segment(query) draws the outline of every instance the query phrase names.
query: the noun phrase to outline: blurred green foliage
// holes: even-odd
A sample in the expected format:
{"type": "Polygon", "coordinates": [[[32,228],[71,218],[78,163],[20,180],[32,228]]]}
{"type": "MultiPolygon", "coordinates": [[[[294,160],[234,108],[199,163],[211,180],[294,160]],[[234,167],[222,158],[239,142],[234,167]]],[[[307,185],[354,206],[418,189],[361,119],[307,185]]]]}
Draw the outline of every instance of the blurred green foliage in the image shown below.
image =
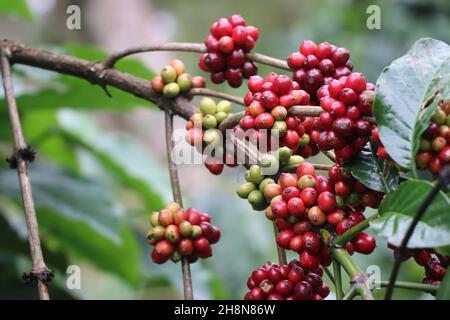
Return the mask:
{"type": "MultiPolygon", "coordinates": [[[[123,298],[153,299],[182,298],[180,266],[168,263],[160,267],[151,263],[145,236],[148,226],[147,218],[149,211],[158,209],[171,198],[165,163],[138,139],[119,129],[107,130],[99,124],[98,112],[127,112],[143,105],[143,101],[110,87],[113,98],[108,98],[100,88],[79,79],[22,66],[15,66],[14,82],[26,139],[38,152],[38,161],[30,166],[45,258],[49,266],[56,271],[56,279],[51,285],[52,298],[123,298]],[[66,267],[73,264],[82,267],[82,290],[69,290],[65,288],[66,267]]],[[[175,40],[199,42],[207,33],[210,22],[219,17],[239,13],[251,24],[259,27],[261,36],[255,49],[259,52],[282,58],[294,51],[302,40],[328,41],[349,48],[356,69],[366,73],[370,81],[375,81],[383,67],[402,54],[419,38],[428,36],[450,42],[449,1],[379,1],[382,14],[382,29],[373,31],[366,29],[366,7],[374,1],[304,1],[284,0],[267,2],[245,1],[159,1],[152,1],[156,8],[170,12],[177,24],[175,40]]],[[[251,212],[248,204],[235,198],[236,176],[242,179],[243,173],[229,170],[220,178],[222,183],[194,189],[186,201],[213,215],[214,223],[222,229],[223,239],[214,247],[214,258],[192,265],[196,298],[240,299],[246,290],[245,283],[251,270],[276,257],[271,224],[259,213],[251,212]]],[[[30,262],[26,233],[16,175],[0,161],[0,299],[36,298],[36,292],[21,283],[21,273],[30,269],[30,262]]],[[[383,240],[379,240],[379,249],[375,255],[355,257],[363,269],[372,264],[380,265],[383,279],[387,278],[393,259],[383,240]]],[[[48,48],[92,60],[99,60],[105,57],[95,44],[52,45],[48,48]]],[[[23,18],[29,23],[35,20],[25,1],[0,0],[0,14],[23,18]]],[[[6,158],[12,147],[5,101],[0,101],[0,156],[6,158]]],[[[116,65],[119,69],[149,79],[151,71],[137,60],[127,59],[116,65]]],[[[421,281],[424,273],[415,263],[404,263],[402,280],[421,281]]],[[[432,296],[398,289],[395,298],[428,298],[432,296]]],[[[191,70],[195,70],[196,58],[189,54],[180,54],[191,70]]],[[[2,38],[9,37],[9,30],[2,29],[2,38]]],[[[246,91],[243,85],[235,94],[242,94],[246,91]]],[[[270,69],[261,66],[261,74],[270,69]]],[[[376,296],[381,297],[383,290],[378,290],[376,296]]],[[[219,86],[225,91],[230,91],[229,87],[219,86]]]]}

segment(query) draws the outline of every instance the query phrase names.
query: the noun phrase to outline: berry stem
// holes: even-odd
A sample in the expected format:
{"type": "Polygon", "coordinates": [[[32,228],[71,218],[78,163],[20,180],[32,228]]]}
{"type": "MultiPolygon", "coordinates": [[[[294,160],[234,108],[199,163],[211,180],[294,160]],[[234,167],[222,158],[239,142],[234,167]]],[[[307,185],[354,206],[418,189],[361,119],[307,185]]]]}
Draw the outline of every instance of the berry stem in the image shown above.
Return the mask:
{"type": "MultiPolygon", "coordinates": [[[[170,178],[173,196],[174,201],[182,207],[182,198],[180,185],[177,167],[172,158],[172,151],[174,147],[174,143],[172,139],[173,129],[173,114],[165,110],[165,129],[166,147],[170,178]]],[[[190,265],[187,258],[182,258],[182,272],[184,291],[184,296],[185,300],[193,300],[193,296],[192,279],[190,269],[190,265]]]]}
{"type": "Polygon", "coordinates": [[[342,281],[341,266],[337,260],[333,260],[333,270],[335,281],[336,299],[338,300],[342,300],[344,295],[343,292],[342,285],[342,281]]]}
{"type": "MultiPolygon", "coordinates": [[[[13,156],[18,175],[25,215],[32,263],[32,268],[31,275],[42,274],[51,274],[51,273],[44,261],[39,234],[39,229],[32,192],[32,187],[30,177],[28,170],[28,160],[24,159],[23,152],[28,149],[21,126],[17,105],[14,94],[11,71],[11,64],[8,56],[10,53],[8,49],[1,49],[0,55],[1,57],[1,71],[3,84],[13,136],[14,146],[14,154],[13,156]]],[[[50,300],[47,282],[36,276],[37,287],[40,300],[50,300]]]]}
{"type": "MultiPolygon", "coordinates": [[[[286,253],[284,249],[278,246],[278,244],[275,246],[277,247],[278,259],[279,265],[287,265],[287,260],[286,253]]],[[[276,239],[278,232],[275,222],[273,224],[275,238],[275,242],[276,244],[276,239]]]]}
{"type": "Polygon", "coordinates": [[[192,88],[188,93],[189,95],[194,96],[206,96],[219,98],[223,99],[245,106],[243,98],[232,95],[222,92],[216,91],[211,89],[203,88],[192,88]]]}
{"type": "MultiPolygon", "coordinates": [[[[439,287],[439,286],[427,284],[402,281],[396,281],[394,285],[397,288],[408,289],[412,290],[423,291],[432,293],[436,293],[438,291],[439,287]]],[[[381,281],[378,283],[383,289],[383,287],[387,287],[390,283],[387,281],[381,281]]]]}
{"type": "Polygon", "coordinates": [[[352,285],[342,299],[343,300],[353,300],[357,294],[357,291],[356,286],[352,285]]]}
{"type": "Polygon", "coordinates": [[[441,171],[438,177],[438,181],[431,191],[430,191],[418,210],[413,220],[407,230],[404,236],[398,251],[395,258],[385,296],[385,300],[391,300],[396,280],[401,264],[403,260],[402,258],[406,252],[408,243],[417,225],[434,199],[440,191],[442,189],[446,187],[450,182],[450,167],[446,165],[441,171]]]}
{"type": "MultiPolygon", "coordinates": [[[[178,51],[191,52],[204,53],[208,51],[204,44],[200,43],[169,42],[169,43],[149,45],[144,45],[127,48],[127,49],[113,53],[103,62],[104,68],[113,68],[116,62],[121,59],[134,54],[157,51],[178,51]]],[[[286,61],[257,53],[247,53],[246,56],[249,60],[274,67],[289,71],[293,71],[288,66],[286,61]]]]}
{"type": "Polygon", "coordinates": [[[319,106],[304,106],[296,105],[288,108],[288,113],[289,115],[298,116],[318,116],[322,113],[323,109],[319,106]]]}
{"type": "Polygon", "coordinates": [[[331,248],[331,254],[336,261],[342,266],[350,278],[352,282],[356,287],[358,294],[365,300],[374,300],[370,288],[368,284],[368,279],[366,275],[362,271],[354,261],[349,254],[345,249],[337,248],[331,248]]]}
{"type": "Polygon", "coordinates": [[[374,214],[363,221],[359,223],[342,234],[333,239],[332,244],[335,245],[340,246],[344,246],[348,243],[347,242],[354,238],[357,234],[366,229],[370,226],[370,222],[374,220],[374,219],[378,217],[378,214],[374,214]]]}

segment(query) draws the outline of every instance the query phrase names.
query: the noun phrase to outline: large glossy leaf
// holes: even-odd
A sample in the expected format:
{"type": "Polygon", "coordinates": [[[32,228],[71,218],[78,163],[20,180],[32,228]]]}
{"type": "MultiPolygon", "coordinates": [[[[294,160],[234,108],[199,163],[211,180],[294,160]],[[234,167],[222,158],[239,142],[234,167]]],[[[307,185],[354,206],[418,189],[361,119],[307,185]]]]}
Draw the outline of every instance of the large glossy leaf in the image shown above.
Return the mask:
{"type": "MultiPolygon", "coordinates": [[[[131,233],[119,220],[122,210],[115,202],[112,195],[95,182],[70,175],[58,169],[51,167],[33,165],[30,173],[33,185],[33,194],[37,210],[43,242],[51,248],[70,254],[70,262],[74,264],[83,261],[87,261],[115,274],[136,286],[139,275],[139,246],[131,233]]],[[[6,171],[0,171],[0,193],[20,204],[20,193],[16,173],[11,170],[6,171]]]]}
{"type": "Polygon", "coordinates": [[[382,72],[377,81],[377,93],[374,106],[374,114],[379,127],[380,138],[391,157],[402,167],[415,170],[414,158],[417,151],[420,136],[426,128],[432,113],[437,105],[437,99],[450,98],[450,46],[443,42],[428,38],[417,41],[406,55],[396,60],[382,72]],[[430,100],[439,91],[440,97],[430,100]]]}
{"type": "Polygon", "coordinates": [[[439,300],[450,300],[450,272],[447,272],[446,275],[441,283],[441,284],[436,297],[439,300]]]}
{"type": "Polygon", "coordinates": [[[374,190],[382,192],[388,192],[394,190],[398,184],[398,172],[395,167],[392,166],[382,159],[376,156],[376,153],[372,151],[370,144],[367,144],[365,148],[350,162],[345,164],[344,167],[349,170],[355,178],[366,186],[374,190]]]}
{"type": "MultiPolygon", "coordinates": [[[[427,195],[434,188],[432,183],[422,180],[412,180],[403,182],[393,193],[388,193],[379,208],[381,217],[371,223],[372,228],[376,233],[395,245],[400,245],[403,238],[414,217],[427,195]]],[[[435,248],[450,246],[450,201],[444,192],[439,192],[419,222],[408,244],[408,248],[435,248]]]]}
{"type": "Polygon", "coordinates": [[[146,205],[147,210],[160,210],[166,200],[164,197],[171,194],[168,183],[167,170],[160,165],[154,158],[152,154],[146,151],[144,146],[135,139],[128,135],[118,133],[102,131],[88,115],[71,110],[61,110],[58,114],[58,124],[68,142],[77,144],[86,149],[98,159],[107,168],[127,187],[131,188],[141,195],[146,205]]]}
{"type": "Polygon", "coordinates": [[[33,16],[25,0],[13,0],[15,1],[7,0],[0,0],[0,14],[3,14],[15,16],[22,18],[28,21],[32,21],[33,20],[33,16]]]}

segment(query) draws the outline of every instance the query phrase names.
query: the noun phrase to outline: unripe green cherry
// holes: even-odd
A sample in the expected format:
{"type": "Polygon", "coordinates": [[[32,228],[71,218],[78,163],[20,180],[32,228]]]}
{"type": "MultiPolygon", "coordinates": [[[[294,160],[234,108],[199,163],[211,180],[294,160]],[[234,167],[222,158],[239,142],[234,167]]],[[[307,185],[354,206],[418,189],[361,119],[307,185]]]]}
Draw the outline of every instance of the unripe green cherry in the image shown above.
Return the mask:
{"type": "Polygon", "coordinates": [[[289,166],[299,165],[305,162],[305,160],[302,156],[298,155],[292,155],[289,160],[288,163],[289,166]]]}
{"type": "Polygon", "coordinates": [[[437,109],[432,115],[430,120],[439,126],[443,125],[446,121],[446,117],[447,117],[446,113],[442,110],[441,109],[437,109]]]}
{"type": "Polygon", "coordinates": [[[285,121],[280,121],[278,120],[274,122],[272,126],[272,130],[277,130],[278,132],[279,137],[281,137],[285,135],[287,131],[287,126],[285,121]]]}
{"type": "Polygon", "coordinates": [[[310,142],[310,138],[309,134],[307,134],[305,133],[300,139],[299,147],[303,147],[309,144],[310,142]]]}
{"type": "Polygon", "coordinates": [[[227,114],[231,112],[232,106],[231,102],[226,100],[221,100],[217,105],[217,112],[223,112],[227,114]]]}
{"type": "Polygon", "coordinates": [[[259,185],[259,189],[262,193],[263,192],[265,187],[269,184],[276,183],[274,179],[270,178],[265,178],[259,185]]]}
{"type": "Polygon", "coordinates": [[[292,154],[291,150],[287,147],[281,147],[283,148],[279,148],[276,153],[277,157],[282,165],[284,165],[288,164],[289,161],[292,155],[292,154]]]}
{"type": "Polygon", "coordinates": [[[177,96],[180,92],[180,88],[178,84],[176,83],[169,83],[165,85],[163,89],[163,95],[169,98],[172,98],[177,96]]]}
{"type": "Polygon", "coordinates": [[[201,227],[197,225],[193,225],[192,228],[192,233],[191,235],[192,239],[196,239],[202,236],[202,232],[201,227]]]}
{"type": "Polygon", "coordinates": [[[246,173],[246,179],[248,182],[252,182],[258,185],[261,183],[264,178],[261,171],[261,167],[257,165],[251,165],[251,166],[247,172],[246,173]]]}
{"type": "Polygon", "coordinates": [[[337,196],[336,194],[336,207],[339,209],[344,209],[346,205],[346,199],[341,196],[337,196]]]}
{"type": "Polygon", "coordinates": [[[206,114],[214,115],[216,112],[216,105],[213,99],[205,97],[200,101],[200,110],[203,115],[208,115],[206,114]]]}
{"type": "Polygon", "coordinates": [[[165,238],[165,234],[166,230],[164,227],[160,226],[156,226],[151,230],[152,238],[156,240],[161,240],[165,238]]]}
{"type": "Polygon", "coordinates": [[[184,221],[179,224],[179,226],[180,232],[183,237],[187,238],[191,236],[193,231],[193,227],[191,223],[187,221],[184,221]]]}
{"type": "Polygon", "coordinates": [[[420,139],[420,143],[419,148],[420,151],[427,151],[431,150],[431,142],[429,140],[425,139],[420,139]]]}
{"type": "Polygon", "coordinates": [[[204,132],[203,140],[207,145],[212,144],[216,144],[220,143],[221,139],[221,136],[217,129],[209,129],[204,132]]]}
{"type": "Polygon", "coordinates": [[[263,205],[265,204],[265,200],[263,194],[260,190],[253,190],[248,196],[248,201],[252,206],[253,207],[259,208],[263,205]]]}
{"type": "Polygon", "coordinates": [[[226,118],[227,118],[228,114],[222,111],[218,112],[215,115],[216,120],[220,123],[221,122],[226,118]]]}
{"type": "Polygon", "coordinates": [[[184,73],[179,76],[178,77],[176,81],[179,86],[181,91],[187,91],[191,88],[192,84],[191,76],[189,74],[185,73],[184,73]]]}
{"type": "Polygon", "coordinates": [[[362,199],[360,194],[356,192],[352,192],[346,199],[347,203],[354,207],[359,205],[361,203],[362,199]]]}
{"type": "Polygon", "coordinates": [[[450,126],[450,114],[448,114],[446,120],[446,125],[449,126],[450,126]]]}
{"type": "Polygon", "coordinates": [[[178,263],[182,258],[181,254],[177,251],[174,251],[173,255],[172,253],[171,259],[174,263],[178,263]]]}
{"type": "Polygon", "coordinates": [[[238,186],[237,190],[237,194],[240,198],[247,199],[249,194],[253,191],[256,190],[256,186],[254,183],[250,182],[246,182],[238,186]]]}
{"type": "Polygon", "coordinates": [[[279,162],[277,158],[274,155],[270,154],[265,154],[261,156],[260,162],[261,170],[262,174],[273,174],[277,172],[279,168],[279,162]]]}
{"type": "Polygon", "coordinates": [[[161,76],[166,84],[171,83],[175,81],[177,77],[176,69],[169,65],[166,65],[161,71],[161,76]]]}
{"type": "Polygon", "coordinates": [[[153,226],[158,226],[159,224],[159,212],[152,212],[152,214],[150,216],[150,224],[153,226]]]}
{"type": "Polygon", "coordinates": [[[311,175],[303,175],[298,181],[298,188],[301,190],[308,188],[313,188],[316,186],[316,182],[315,178],[311,175]]]}
{"type": "Polygon", "coordinates": [[[203,121],[202,123],[204,128],[209,129],[216,128],[217,126],[217,122],[216,118],[212,115],[210,114],[208,114],[204,116],[203,121]]]}

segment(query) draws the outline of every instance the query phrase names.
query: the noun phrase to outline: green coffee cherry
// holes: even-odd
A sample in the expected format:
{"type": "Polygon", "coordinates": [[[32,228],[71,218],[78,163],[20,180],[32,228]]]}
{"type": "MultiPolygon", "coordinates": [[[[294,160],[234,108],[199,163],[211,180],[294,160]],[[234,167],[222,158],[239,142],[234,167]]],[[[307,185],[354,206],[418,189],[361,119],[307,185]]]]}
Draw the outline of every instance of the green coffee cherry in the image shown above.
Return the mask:
{"type": "Polygon", "coordinates": [[[448,115],[447,116],[446,121],[446,125],[449,126],[450,126],[450,114],[448,115]]]}
{"type": "Polygon", "coordinates": [[[187,221],[184,221],[179,224],[179,226],[180,232],[183,237],[187,238],[191,236],[193,231],[193,227],[191,223],[187,221]]]}
{"type": "Polygon", "coordinates": [[[216,120],[220,123],[221,122],[229,115],[227,113],[220,111],[222,112],[217,112],[215,115],[216,120]]]}
{"type": "Polygon", "coordinates": [[[420,151],[427,151],[431,150],[432,144],[431,146],[431,141],[424,139],[420,139],[420,143],[419,148],[420,151]]]}
{"type": "Polygon", "coordinates": [[[164,227],[160,226],[155,226],[151,231],[152,238],[156,240],[161,240],[165,238],[165,233],[166,229],[164,227]]]}
{"type": "Polygon", "coordinates": [[[356,192],[352,192],[346,199],[347,203],[354,207],[359,205],[360,204],[362,199],[360,194],[356,192]]]}
{"type": "Polygon", "coordinates": [[[284,165],[288,164],[289,161],[292,155],[292,154],[291,150],[287,147],[281,147],[283,148],[279,148],[276,153],[277,157],[282,165],[284,165]]]}
{"type": "Polygon", "coordinates": [[[191,235],[193,239],[196,239],[202,236],[202,231],[200,227],[201,226],[195,225],[193,225],[192,228],[192,233],[191,235]]]}
{"type": "Polygon", "coordinates": [[[210,114],[208,114],[204,116],[202,123],[204,128],[208,129],[212,129],[217,127],[217,122],[216,118],[212,115],[210,114]]]}
{"type": "Polygon", "coordinates": [[[250,182],[246,182],[238,186],[236,193],[240,198],[247,199],[249,195],[252,191],[256,190],[256,186],[254,183],[250,182]]]}
{"type": "Polygon", "coordinates": [[[305,162],[305,160],[302,156],[298,155],[295,155],[291,156],[288,162],[289,167],[290,166],[299,165],[305,162]]]}
{"type": "Polygon", "coordinates": [[[248,196],[248,201],[252,206],[253,207],[259,208],[265,204],[266,203],[262,192],[259,190],[253,190],[248,196]]]}
{"type": "Polygon", "coordinates": [[[171,83],[175,81],[177,77],[176,69],[169,65],[166,65],[161,71],[161,76],[166,84],[171,83]]]}
{"type": "Polygon", "coordinates": [[[212,144],[216,145],[217,144],[221,141],[221,136],[218,130],[216,129],[209,129],[204,132],[203,140],[207,145],[212,144]]]}
{"type": "Polygon", "coordinates": [[[252,182],[258,185],[261,183],[264,178],[261,171],[261,167],[257,165],[251,165],[251,166],[247,172],[246,173],[246,179],[248,182],[252,182]]]}
{"type": "Polygon", "coordinates": [[[172,98],[177,96],[180,92],[180,88],[178,84],[176,83],[169,83],[165,85],[163,89],[163,95],[169,98],[172,98]]]}
{"type": "Polygon", "coordinates": [[[276,183],[274,179],[270,178],[265,178],[259,185],[259,189],[262,193],[263,192],[265,187],[269,184],[272,184],[276,183]]]}
{"type": "Polygon", "coordinates": [[[227,113],[227,114],[231,112],[232,106],[231,102],[226,100],[221,100],[217,105],[217,112],[222,112],[227,113]]]}
{"type": "Polygon", "coordinates": [[[192,84],[191,76],[189,74],[185,73],[184,73],[179,76],[178,77],[176,81],[179,86],[181,91],[187,91],[191,88],[192,84]]]}
{"type": "Polygon", "coordinates": [[[272,130],[278,130],[278,136],[281,137],[285,135],[287,131],[287,125],[285,121],[282,121],[278,120],[274,122],[272,126],[272,130]]]}
{"type": "Polygon", "coordinates": [[[309,135],[305,133],[300,139],[299,147],[303,147],[309,144],[310,142],[310,137],[309,135]]]}
{"type": "Polygon", "coordinates": [[[152,214],[150,216],[150,224],[153,226],[158,226],[159,224],[159,212],[152,212],[152,214]]]}
{"type": "Polygon", "coordinates": [[[336,207],[339,209],[344,209],[346,205],[346,201],[343,197],[339,196],[336,196],[336,207]]]}
{"type": "Polygon", "coordinates": [[[200,111],[201,111],[203,115],[208,115],[206,114],[213,115],[216,113],[216,105],[214,101],[210,98],[204,97],[200,102],[200,111]]]}
{"type": "Polygon", "coordinates": [[[439,126],[443,125],[446,121],[446,114],[443,110],[439,109],[437,109],[432,115],[430,120],[439,126]]]}
{"type": "Polygon", "coordinates": [[[280,165],[278,160],[274,155],[270,154],[265,154],[260,158],[261,171],[263,175],[275,174],[278,170],[280,165]]]}

